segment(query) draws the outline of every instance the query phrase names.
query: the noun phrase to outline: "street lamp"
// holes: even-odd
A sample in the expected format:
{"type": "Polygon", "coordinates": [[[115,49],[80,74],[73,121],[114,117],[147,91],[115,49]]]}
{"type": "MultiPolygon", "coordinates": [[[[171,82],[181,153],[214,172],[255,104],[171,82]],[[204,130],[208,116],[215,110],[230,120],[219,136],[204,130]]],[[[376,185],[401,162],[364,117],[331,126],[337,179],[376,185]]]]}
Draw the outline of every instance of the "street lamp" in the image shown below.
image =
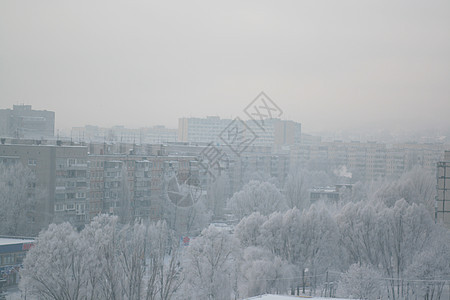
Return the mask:
{"type": "Polygon", "coordinates": [[[305,278],[305,274],[310,270],[307,268],[303,268],[302,273],[302,291],[304,295],[305,293],[305,285],[306,283],[305,278]]]}

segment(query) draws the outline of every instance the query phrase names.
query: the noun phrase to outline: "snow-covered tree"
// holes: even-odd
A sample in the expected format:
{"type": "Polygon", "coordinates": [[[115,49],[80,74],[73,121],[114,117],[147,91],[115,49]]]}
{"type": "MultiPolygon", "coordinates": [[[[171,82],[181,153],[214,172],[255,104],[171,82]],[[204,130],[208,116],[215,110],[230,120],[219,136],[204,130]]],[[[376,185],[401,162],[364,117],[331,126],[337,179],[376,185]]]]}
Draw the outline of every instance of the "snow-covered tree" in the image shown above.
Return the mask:
{"type": "Polygon", "coordinates": [[[294,275],[294,267],[280,257],[273,254],[269,251],[260,247],[249,247],[244,250],[241,267],[240,268],[241,273],[240,288],[240,296],[249,297],[269,293],[275,294],[286,293],[292,284],[294,275]]]}
{"type": "Polygon", "coordinates": [[[385,273],[390,278],[397,279],[389,281],[390,289],[392,299],[400,298],[404,291],[405,286],[395,287],[404,276],[404,272],[415,256],[427,248],[433,233],[434,224],[429,214],[424,206],[419,206],[415,204],[409,205],[405,200],[401,199],[396,202],[393,208],[385,208],[381,215],[386,218],[379,225],[380,231],[379,236],[381,237],[373,242],[379,242],[378,250],[381,255],[381,264],[385,273]]]}
{"type": "Polygon", "coordinates": [[[311,291],[315,293],[318,286],[326,279],[320,276],[330,269],[335,269],[340,263],[340,248],[333,246],[338,244],[338,233],[336,224],[334,219],[327,209],[325,205],[312,205],[310,209],[303,211],[301,218],[301,230],[299,238],[300,259],[297,263],[298,266],[307,267],[309,271],[311,291]]]}
{"type": "Polygon", "coordinates": [[[235,235],[240,242],[242,247],[257,246],[260,238],[261,232],[261,227],[263,223],[267,220],[267,216],[262,216],[259,212],[255,212],[248,216],[243,218],[235,228],[235,235]]]}
{"type": "Polygon", "coordinates": [[[405,272],[407,278],[414,280],[410,285],[407,296],[414,297],[418,297],[426,299],[440,299],[444,287],[448,278],[450,267],[450,232],[445,228],[437,227],[433,235],[432,241],[424,251],[416,254],[411,263],[405,272]]]}
{"type": "Polygon", "coordinates": [[[352,298],[355,299],[366,299],[370,300],[375,299],[379,299],[382,294],[382,274],[377,270],[370,266],[364,265],[352,264],[346,273],[342,274],[341,279],[340,277],[338,292],[339,296],[352,298]]]}
{"type": "Polygon", "coordinates": [[[33,221],[36,219],[40,219],[44,216],[38,215],[45,212],[44,207],[37,207],[38,202],[42,202],[43,198],[43,192],[40,188],[36,187],[36,180],[34,175],[29,168],[25,167],[20,163],[17,163],[9,165],[0,163],[0,234],[21,236],[34,235],[40,230],[33,221]]]}
{"type": "Polygon", "coordinates": [[[143,297],[144,279],[146,267],[145,263],[147,254],[147,227],[137,222],[133,224],[128,224],[119,230],[117,236],[119,241],[117,244],[118,255],[117,260],[118,273],[120,274],[119,280],[121,287],[122,294],[124,299],[140,299],[143,297]]]}
{"type": "Polygon", "coordinates": [[[309,207],[309,190],[313,185],[311,181],[310,173],[308,170],[299,168],[293,168],[287,176],[284,188],[284,194],[286,198],[288,207],[291,208],[297,207],[295,208],[303,209],[309,207]]]}
{"type": "Polygon", "coordinates": [[[108,300],[112,299],[129,300],[136,299],[157,300],[170,300],[182,282],[181,264],[178,241],[172,231],[168,229],[164,222],[147,225],[139,223],[122,225],[118,223],[118,216],[99,215],[80,233],[76,232],[68,223],[57,225],[53,224],[39,235],[36,246],[29,252],[24,262],[24,268],[21,272],[22,278],[20,287],[23,293],[43,299],[71,299],[108,300]]]}
{"type": "Polygon", "coordinates": [[[116,261],[117,253],[116,249],[118,220],[118,216],[98,215],[83,230],[80,234],[81,239],[85,245],[82,250],[84,254],[85,265],[87,265],[86,270],[87,281],[86,290],[86,299],[108,299],[108,297],[112,299],[117,298],[120,293],[119,288],[119,284],[120,280],[118,276],[117,265],[116,261]]]}
{"type": "Polygon", "coordinates": [[[153,198],[155,205],[161,207],[161,219],[166,221],[169,228],[183,235],[191,235],[195,233],[199,233],[210,221],[212,217],[212,211],[208,210],[207,203],[208,199],[206,198],[205,191],[198,185],[191,185],[189,181],[187,181],[179,185],[177,177],[173,175],[172,177],[166,178],[164,191],[161,196],[153,198]]]}
{"type": "Polygon", "coordinates": [[[357,263],[363,263],[378,266],[380,258],[379,252],[374,243],[379,237],[379,227],[380,223],[379,214],[376,209],[375,206],[362,201],[355,203],[348,203],[342,208],[337,217],[337,223],[339,230],[340,243],[347,253],[349,257],[348,264],[357,263]]]}
{"type": "Polygon", "coordinates": [[[264,215],[268,215],[273,212],[278,211],[284,211],[287,207],[285,199],[276,186],[268,182],[251,181],[244,186],[242,190],[236,193],[229,199],[228,204],[229,207],[235,216],[239,219],[249,215],[254,212],[259,212],[264,215]]]}
{"type": "MultiPolygon", "coordinates": [[[[320,205],[314,205],[310,208],[302,212],[298,208],[291,209],[283,213],[279,212],[273,213],[267,217],[262,216],[257,212],[243,219],[236,227],[235,234],[240,241],[242,246],[247,247],[256,247],[262,251],[266,251],[274,257],[278,257],[293,267],[292,272],[297,278],[301,278],[304,269],[309,269],[308,275],[312,278],[311,284],[314,289],[322,283],[324,278],[318,277],[330,269],[337,269],[343,263],[338,259],[341,251],[338,246],[338,231],[334,219],[324,204],[320,205]]],[[[297,281],[297,286],[306,284],[303,282],[297,281]]],[[[268,279],[271,275],[266,274],[268,279]]],[[[292,288],[297,287],[292,284],[292,288]]]]}
{"type": "Polygon", "coordinates": [[[258,244],[263,246],[275,255],[282,255],[283,246],[284,244],[284,240],[285,236],[283,230],[284,230],[283,221],[284,213],[279,212],[275,212],[268,216],[267,220],[261,225],[260,231],[260,235],[258,238],[258,244]]]}
{"type": "Polygon", "coordinates": [[[83,299],[88,278],[86,271],[87,266],[84,260],[85,257],[83,249],[86,245],[80,241],[79,235],[69,223],[63,223],[59,225],[51,224],[47,230],[39,235],[36,245],[28,253],[24,261],[24,266],[21,272],[22,276],[20,283],[22,291],[39,299],[68,300],[72,300],[83,299]]]}
{"type": "Polygon", "coordinates": [[[185,208],[177,208],[178,218],[178,225],[176,228],[176,230],[184,235],[190,235],[197,234],[210,223],[213,216],[213,212],[207,208],[206,203],[206,198],[202,195],[203,196],[198,196],[199,198],[193,205],[185,208]]]}
{"type": "Polygon", "coordinates": [[[233,269],[234,261],[238,255],[233,255],[233,251],[238,250],[237,243],[233,236],[223,229],[218,229],[212,225],[203,230],[200,236],[194,239],[186,250],[184,269],[186,276],[185,284],[183,289],[184,293],[188,293],[189,296],[184,295],[184,299],[188,298],[193,299],[227,300],[232,297],[233,283],[233,269]]]}
{"type": "Polygon", "coordinates": [[[411,170],[403,174],[399,179],[395,180],[383,181],[377,190],[373,191],[372,198],[374,198],[390,207],[394,205],[397,200],[403,199],[410,204],[424,205],[432,215],[434,212],[434,203],[436,192],[436,178],[434,173],[425,170],[419,167],[416,167],[411,170]]]}
{"type": "Polygon", "coordinates": [[[380,270],[385,278],[390,278],[385,282],[390,299],[399,299],[404,295],[407,289],[405,278],[405,271],[413,262],[414,257],[425,251],[432,241],[433,233],[436,227],[424,205],[409,204],[403,199],[396,201],[393,207],[389,207],[379,202],[372,202],[350,203],[345,206],[337,218],[340,232],[341,244],[346,250],[352,263],[369,265],[380,270]]]}
{"type": "Polygon", "coordinates": [[[172,298],[183,282],[184,276],[182,272],[181,257],[181,252],[180,245],[173,231],[170,230],[165,222],[159,222],[150,226],[148,232],[148,240],[147,269],[145,287],[146,290],[144,299],[149,300],[157,299],[164,300],[168,300],[172,298]]]}

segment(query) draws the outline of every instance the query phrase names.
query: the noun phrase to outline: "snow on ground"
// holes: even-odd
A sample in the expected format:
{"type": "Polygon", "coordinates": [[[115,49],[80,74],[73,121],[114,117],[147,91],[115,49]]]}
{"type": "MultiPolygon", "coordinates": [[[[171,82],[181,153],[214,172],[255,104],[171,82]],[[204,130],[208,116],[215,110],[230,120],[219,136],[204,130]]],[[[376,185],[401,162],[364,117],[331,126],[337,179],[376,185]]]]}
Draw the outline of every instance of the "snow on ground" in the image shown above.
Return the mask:
{"type": "Polygon", "coordinates": [[[291,296],[277,295],[273,295],[267,294],[269,295],[262,295],[254,297],[248,298],[245,300],[287,300],[302,299],[321,300],[347,300],[349,299],[337,298],[325,298],[319,297],[299,296],[291,296]]]}

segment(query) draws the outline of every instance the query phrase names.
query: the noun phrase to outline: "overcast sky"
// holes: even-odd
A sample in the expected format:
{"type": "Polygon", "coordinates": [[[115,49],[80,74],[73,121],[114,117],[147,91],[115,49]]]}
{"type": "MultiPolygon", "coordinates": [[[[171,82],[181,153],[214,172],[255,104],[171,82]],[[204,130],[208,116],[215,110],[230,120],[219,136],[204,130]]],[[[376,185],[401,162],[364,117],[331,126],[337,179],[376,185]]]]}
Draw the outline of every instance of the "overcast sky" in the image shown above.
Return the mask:
{"type": "Polygon", "coordinates": [[[113,0],[93,1],[35,1],[1,0],[0,5],[0,107],[6,108],[19,103],[32,104],[33,108],[56,111],[56,128],[67,128],[88,124],[104,126],[119,125],[137,127],[161,124],[176,128],[178,117],[216,115],[223,117],[244,117],[243,110],[260,91],[265,91],[284,111],[284,118],[301,122],[306,131],[330,130],[370,126],[403,128],[438,127],[450,128],[450,1],[383,0],[369,1],[310,0],[278,1],[120,1],[113,0]]]}

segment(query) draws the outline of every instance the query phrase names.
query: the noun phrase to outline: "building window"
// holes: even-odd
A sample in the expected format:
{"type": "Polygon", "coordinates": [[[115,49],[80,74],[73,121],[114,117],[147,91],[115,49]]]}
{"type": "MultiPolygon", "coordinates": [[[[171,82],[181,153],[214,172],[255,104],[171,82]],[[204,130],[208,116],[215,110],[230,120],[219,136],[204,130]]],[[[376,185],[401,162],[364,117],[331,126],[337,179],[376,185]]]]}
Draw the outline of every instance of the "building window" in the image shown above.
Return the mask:
{"type": "Polygon", "coordinates": [[[1,264],[4,265],[10,265],[14,263],[14,255],[12,254],[5,254],[7,255],[2,255],[1,260],[1,264]]]}
{"type": "Polygon", "coordinates": [[[21,253],[16,253],[16,259],[15,259],[17,264],[21,264],[22,263],[24,258],[25,258],[26,253],[24,252],[19,252],[21,253]]]}

